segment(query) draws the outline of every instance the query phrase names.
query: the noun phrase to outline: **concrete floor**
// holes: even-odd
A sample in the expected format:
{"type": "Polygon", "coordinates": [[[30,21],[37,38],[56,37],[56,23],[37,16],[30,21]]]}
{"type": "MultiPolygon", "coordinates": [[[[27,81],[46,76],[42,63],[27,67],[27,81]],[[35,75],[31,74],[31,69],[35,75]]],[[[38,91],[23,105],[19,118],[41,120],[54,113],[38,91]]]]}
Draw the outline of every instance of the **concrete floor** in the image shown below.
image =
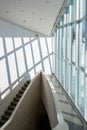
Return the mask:
{"type": "Polygon", "coordinates": [[[63,89],[56,78],[55,77],[54,75],[50,76],[49,77],[55,88],[58,95],[58,98],[60,102],[63,116],[65,121],[67,122],[69,126],[69,130],[87,130],[87,127],[86,129],[83,123],[82,123],[79,117],[72,106],[69,102],[68,98],[67,98],[63,89]]]}

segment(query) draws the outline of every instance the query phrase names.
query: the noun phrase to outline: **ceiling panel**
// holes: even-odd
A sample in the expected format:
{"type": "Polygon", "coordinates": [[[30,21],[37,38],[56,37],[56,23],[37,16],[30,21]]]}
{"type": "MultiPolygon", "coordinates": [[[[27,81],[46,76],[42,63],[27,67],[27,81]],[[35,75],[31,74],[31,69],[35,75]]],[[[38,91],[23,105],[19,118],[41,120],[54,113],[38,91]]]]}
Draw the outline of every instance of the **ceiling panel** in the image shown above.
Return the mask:
{"type": "Polygon", "coordinates": [[[22,26],[26,28],[34,31],[39,32],[46,35],[50,35],[51,31],[57,16],[60,9],[64,1],[65,0],[0,0],[0,17],[6,20],[7,20],[12,23],[22,26]]]}

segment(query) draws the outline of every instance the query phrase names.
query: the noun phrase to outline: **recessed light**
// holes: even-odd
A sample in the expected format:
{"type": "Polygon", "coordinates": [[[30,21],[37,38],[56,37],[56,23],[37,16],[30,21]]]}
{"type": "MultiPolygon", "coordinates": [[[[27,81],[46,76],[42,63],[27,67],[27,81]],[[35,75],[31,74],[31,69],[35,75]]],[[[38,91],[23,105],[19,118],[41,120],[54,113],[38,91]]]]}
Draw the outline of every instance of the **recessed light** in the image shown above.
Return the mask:
{"type": "Polygon", "coordinates": [[[51,1],[47,0],[46,3],[49,4],[50,2],[51,1]]]}
{"type": "Polygon", "coordinates": [[[25,11],[21,10],[20,10],[21,13],[25,11]]]}
{"type": "Polygon", "coordinates": [[[26,20],[22,21],[25,22],[26,22],[26,20]]]}
{"type": "Polygon", "coordinates": [[[45,16],[44,19],[47,19],[45,16]]]}
{"type": "Polygon", "coordinates": [[[6,11],[6,13],[10,13],[10,11],[6,11]]]}
{"type": "Polygon", "coordinates": [[[34,12],[32,12],[32,15],[34,15],[34,12]]]}
{"type": "Polygon", "coordinates": [[[42,19],[43,18],[40,18],[40,22],[42,19]]]}

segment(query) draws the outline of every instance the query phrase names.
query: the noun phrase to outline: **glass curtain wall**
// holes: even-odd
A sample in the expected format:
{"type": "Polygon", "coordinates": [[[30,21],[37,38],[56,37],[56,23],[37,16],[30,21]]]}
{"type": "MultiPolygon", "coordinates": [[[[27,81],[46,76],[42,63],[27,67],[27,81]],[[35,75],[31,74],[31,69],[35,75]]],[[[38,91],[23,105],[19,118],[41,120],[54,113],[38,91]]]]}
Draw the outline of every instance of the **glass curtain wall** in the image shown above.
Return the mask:
{"type": "Polygon", "coordinates": [[[84,92],[87,92],[86,79],[87,72],[86,58],[87,58],[86,53],[87,40],[85,40],[87,36],[87,27],[86,8],[86,3],[87,1],[85,0],[70,0],[69,4],[65,7],[61,17],[58,23],[57,29],[55,33],[57,34],[55,38],[57,39],[55,43],[55,47],[56,49],[55,53],[56,57],[55,56],[56,65],[55,74],[61,84],[69,95],[71,99],[80,112],[87,121],[87,117],[85,116],[87,111],[87,104],[86,93],[84,92]],[[79,5],[78,6],[78,1],[79,1],[79,5]]]}
{"type": "Polygon", "coordinates": [[[17,85],[26,74],[29,74],[31,79],[34,77],[37,72],[41,70],[45,71],[46,74],[51,74],[52,70],[52,37],[17,37],[0,37],[0,100],[4,100],[2,99],[17,85]]]}

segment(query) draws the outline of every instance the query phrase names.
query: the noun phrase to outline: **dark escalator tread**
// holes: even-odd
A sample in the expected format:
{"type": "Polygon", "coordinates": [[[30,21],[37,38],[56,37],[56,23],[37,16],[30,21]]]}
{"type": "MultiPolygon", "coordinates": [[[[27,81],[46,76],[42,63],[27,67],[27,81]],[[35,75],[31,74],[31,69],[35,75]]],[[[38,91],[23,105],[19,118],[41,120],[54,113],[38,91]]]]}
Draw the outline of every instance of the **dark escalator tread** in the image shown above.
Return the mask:
{"type": "Polygon", "coordinates": [[[15,97],[13,100],[18,102],[20,99],[19,97],[15,97]]]}
{"type": "Polygon", "coordinates": [[[18,93],[17,95],[16,93],[16,97],[17,97],[21,98],[22,94],[18,93]]]}
{"type": "Polygon", "coordinates": [[[29,84],[30,84],[31,80],[27,80],[26,83],[29,84]]]}
{"type": "Polygon", "coordinates": [[[18,102],[17,101],[13,101],[9,104],[16,106],[18,102]]]}
{"type": "Polygon", "coordinates": [[[13,111],[15,107],[14,105],[10,105],[8,108],[8,110],[12,110],[13,111]]]}
{"type": "Polygon", "coordinates": [[[4,122],[8,121],[4,119],[5,120],[0,120],[0,127],[6,123],[4,122]]]}
{"type": "Polygon", "coordinates": [[[8,120],[10,116],[9,116],[5,114],[6,115],[3,115],[1,119],[4,120],[8,120]]]}
{"type": "Polygon", "coordinates": [[[5,113],[7,115],[11,115],[13,111],[14,110],[6,110],[5,113]]]}
{"type": "Polygon", "coordinates": [[[23,92],[25,91],[21,89],[19,92],[21,94],[25,93],[23,92]]]}
{"type": "Polygon", "coordinates": [[[26,87],[24,85],[21,89],[25,91],[26,89],[26,87]]]}
{"type": "Polygon", "coordinates": [[[29,85],[25,83],[24,86],[25,87],[27,88],[28,86],[29,85]]]}

